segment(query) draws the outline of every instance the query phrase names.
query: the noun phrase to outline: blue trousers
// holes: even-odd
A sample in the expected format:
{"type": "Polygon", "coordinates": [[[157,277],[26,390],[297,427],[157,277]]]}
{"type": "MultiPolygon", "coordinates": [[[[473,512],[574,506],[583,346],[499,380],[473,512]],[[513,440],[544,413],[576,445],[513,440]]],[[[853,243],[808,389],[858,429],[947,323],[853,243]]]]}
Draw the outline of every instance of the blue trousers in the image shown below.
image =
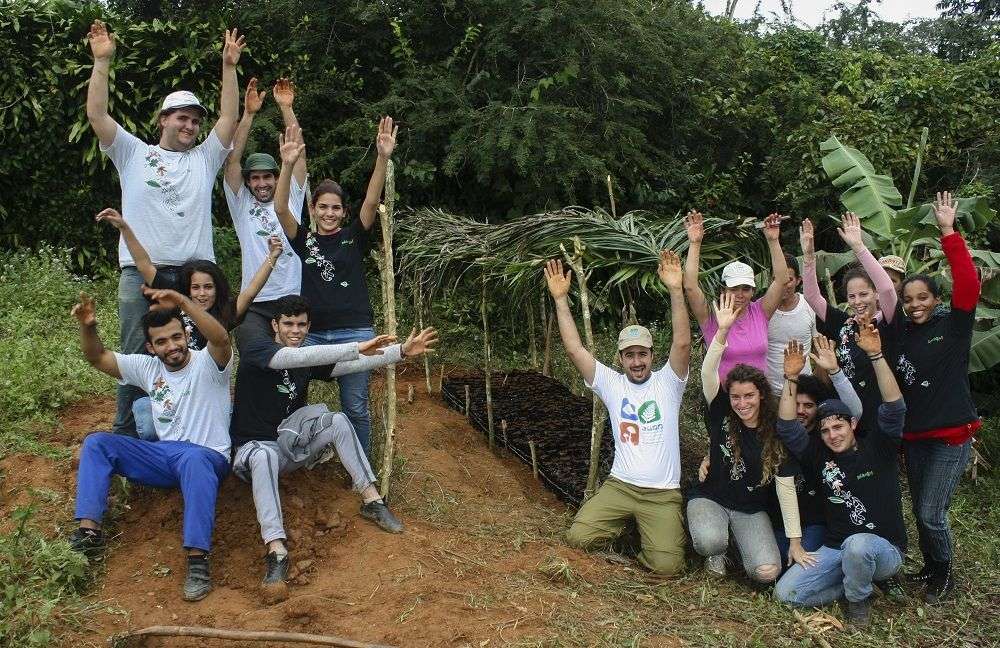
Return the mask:
{"type": "MultiPolygon", "coordinates": [[[[371,441],[369,407],[369,371],[337,376],[342,410],[352,424],[366,455],[370,455],[371,441]]],[[[329,344],[338,344],[367,341],[375,337],[374,328],[343,328],[309,332],[304,345],[329,344]]]]}
{"type": "MultiPolygon", "coordinates": [[[[822,546],[825,539],[826,527],[822,524],[810,525],[802,527],[802,531],[801,542],[803,549],[809,552],[814,552],[822,546]]],[[[782,527],[775,527],[774,531],[777,544],[780,552],[782,569],[787,565],[790,542],[786,535],[782,527]]]]}
{"type": "Polygon", "coordinates": [[[875,534],[859,533],[846,538],[839,549],[822,546],[815,553],[818,563],[807,568],[794,563],[777,583],[774,592],[779,600],[796,606],[815,607],[826,605],[845,597],[852,602],[860,602],[872,595],[873,581],[887,579],[895,574],[902,565],[903,557],[899,549],[887,540],[875,534]]]}
{"type": "Polygon", "coordinates": [[[100,522],[107,508],[107,498],[112,475],[121,475],[132,481],[159,488],[180,488],[184,500],[183,547],[210,551],[215,515],[215,508],[219,485],[230,469],[228,458],[212,449],[185,441],[146,441],[127,436],[101,432],[88,435],[83,442],[78,472],[75,517],[100,522]]]}
{"type": "Polygon", "coordinates": [[[939,562],[950,562],[953,558],[953,544],[948,518],[948,511],[954,494],[971,454],[971,440],[957,446],[934,440],[904,442],[907,474],[913,509],[919,536],[919,544],[925,560],[929,559],[939,562]]]}
{"type": "MultiPolygon", "coordinates": [[[[145,353],[145,338],[140,320],[148,310],[149,303],[141,292],[143,278],[134,266],[128,266],[121,269],[118,290],[118,307],[120,322],[120,348],[122,354],[145,353]]],[[[131,385],[117,385],[116,414],[113,429],[116,433],[135,437],[137,433],[132,407],[134,401],[147,395],[143,390],[131,385]]]]}

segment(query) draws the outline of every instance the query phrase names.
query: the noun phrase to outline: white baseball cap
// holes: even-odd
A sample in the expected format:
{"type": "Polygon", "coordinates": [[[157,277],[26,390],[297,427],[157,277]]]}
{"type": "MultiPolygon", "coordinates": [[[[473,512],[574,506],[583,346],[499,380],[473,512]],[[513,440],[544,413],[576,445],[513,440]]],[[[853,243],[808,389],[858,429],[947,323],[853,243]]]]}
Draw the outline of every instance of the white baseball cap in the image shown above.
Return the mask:
{"type": "Polygon", "coordinates": [[[729,288],[744,285],[756,288],[755,277],[752,267],[746,264],[738,261],[734,261],[725,266],[722,273],[722,280],[724,285],[729,288]]]}
{"type": "Polygon", "coordinates": [[[170,93],[163,100],[160,110],[161,113],[165,111],[181,108],[198,108],[204,115],[208,115],[206,109],[191,91],[181,90],[170,93]]]}
{"type": "Polygon", "coordinates": [[[653,340],[650,331],[645,327],[637,325],[631,325],[622,329],[618,337],[618,350],[621,351],[631,346],[641,346],[649,348],[653,348],[653,340]]]}

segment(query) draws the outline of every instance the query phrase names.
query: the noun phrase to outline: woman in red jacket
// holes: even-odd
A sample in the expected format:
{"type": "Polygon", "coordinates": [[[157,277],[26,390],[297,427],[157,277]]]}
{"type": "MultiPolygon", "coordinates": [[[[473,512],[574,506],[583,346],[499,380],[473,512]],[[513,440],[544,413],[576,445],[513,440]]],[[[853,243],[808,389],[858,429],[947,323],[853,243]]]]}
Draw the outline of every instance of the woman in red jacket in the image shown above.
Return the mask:
{"type": "Polygon", "coordinates": [[[903,436],[909,485],[924,561],[923,569],[911,577],[927,586],[925,598],[930,604],[942,601],[955,586],[952,575],[953,543],[948,521],[948,509],[960,478],[969,460],[972,436],[981,424],[972,399],[968,378],[969,358],[976,308],[981,286],[965,241],[955,229],[956,201],[946,192],[938,195],[933,208],[941,233],[941,244],[951,269],[953,288],[950,309],[943,307],[937,282],[927,275],[909,276],[902,284],[903,305],[908,318],[904,331],[896,370],[908,408],[903,436]]]}

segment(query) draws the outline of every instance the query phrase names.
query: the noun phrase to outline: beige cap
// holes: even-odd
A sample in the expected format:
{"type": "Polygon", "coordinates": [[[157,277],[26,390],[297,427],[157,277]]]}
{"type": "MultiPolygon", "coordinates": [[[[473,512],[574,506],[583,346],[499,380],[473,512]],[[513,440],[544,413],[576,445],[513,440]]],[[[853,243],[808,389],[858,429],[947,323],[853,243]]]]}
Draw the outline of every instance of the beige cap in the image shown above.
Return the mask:
{"type": "Polygon", "coordinates": [[[649,348],[653,348],[653,340],[650,331],[645,327],[637,325],[631,325],[621,330],[618,337],[618,342],[617,349],[621,351],[631,346],[641,346],[649,348]]]}
{"type": "Polygon", "coordinates": [[[190,91],[183,90],[170,93],[164,98],[159,112],[181,108],[197,108],[205,115],[207,115],[207,111],[194,94],[190,91]]]}
{"type": "Polygon", "coordinates": [[[901,257],[894,255],[889,255],[879,258],[878,262],[883,268],[896,271],[902,275],[906,275],[906,271],[903,259],[901,257]]]}
{"type": "Polygon", "coordinates": [[[722,282],[726,287],[731,288],[738,286],[745,285],[756,288],[754,270],[747,264],[737,261],[733,261],[725,266],[722,273],[722,282]]]}

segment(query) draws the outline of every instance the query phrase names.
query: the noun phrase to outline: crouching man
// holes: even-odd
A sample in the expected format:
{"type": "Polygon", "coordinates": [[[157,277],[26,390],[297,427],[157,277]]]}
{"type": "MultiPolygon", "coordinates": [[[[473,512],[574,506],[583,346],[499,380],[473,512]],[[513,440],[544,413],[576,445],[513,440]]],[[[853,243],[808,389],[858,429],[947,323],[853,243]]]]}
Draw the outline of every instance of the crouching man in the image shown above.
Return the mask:
{"type": "Polygon", "coordinates": [[[790,342],[785,352],[784,369],[785,382],[779,407],[778,434],[801,463],[803,470],[818,477],[822,485],[827,530],[823,546],[813,554],[815,565],[794,564],[775,586],[775,597],[790,604],[810,607],[826,605],[846,596],[849,624],[859,628],[868,625],[873,582],[886,580],[895,575],[901,567],[906,546],[906,533],[902,514],[898,464],[898,456],[906,409],[898,384],[882,353],[879,333],[868,317],[859,322],[858,344],[872,362],[883,402],[879,407],[877,428],[860,439],[857,434],[858,418],[842,400],[825,400],[818,406],[819,438],[811,437],[796,416],[797,381],[804,364],[803,348],[795,341],[790,342]]]}
{"type": "Polygon", "coordinates": [[[172,290],[143,291],[152,304],[141,323],[150,356],[141,354],[122,355],[105,349],[98,334],[93,300],[82,293],[71,313],[79,320],[83,354],[93,367],[119,380],[121,384],[134,386],[150,394],[154,424],[158,440],[154,442],[110,433],[95,433],[86,437],[81,452],[77,481],[76,516],[80,525],[70,538],[71,547],[94,558],[105,548],[101,527],[112,475],[121,475],[132,481],[159,488],[180,488],[184,500],[183,545],[188,554],[187,576],[182,590],[185,601],[198,601],[212,590],[207,555],[211,547],[218,485],[229,471],[230,440],[228,435],[229,395],[232,353],[228,334],[222,325],[191,300],[172,290]],[[206,349],[190,350],[181,310],[188,315],[207,340],[206,349]]]}
{"type": "Polygon", "coordinates": [[[265,598],[271,602],[287,597],[286,579],[289,562],[278,488],[278,476],[322,462],[331,448],[352,478],[353,486],[362,498],[361,515],[386,531],[399,534],[404,527],[383,502],[375,485],[376,478],[347,415],[328,411],[325,405],[306,405],[310,380],[327,380],[359,371],[367,371],[424,353],[437,342],[434,328],[412,333],[405,343],[381,348],[395,340],[389,336],[378,336],[366,342],[302,347],[310,326],[310,307],[306,300],[295,294],[276,299],[270,334],[249,318],[237,331],[240,360],[237,372],[234,407],[230,430],[235,452],[233,468],[237,476],[251,484],[257,516],[266,549],[264,587],[265,598]]]}
{"type": "Polygon", "coordinates": [[[658,371],[651,370],[654,360],[652,336],[646,328],[632,325],[620,331],[617,346],[625,375],[598,362],[581,342],[569,305],[570,271],[564,274],[560,260],[549,261],[545,269],[546,282],[555,303],[560,335],[568,355],[589,386],[605,405],[610,415],[615,446],[614,460],[610,475],[594,496],[581,507],[567,533],[567,542],[572,546],[588,549],[607,544],[619,535],[632,518],[636,521],[641,539],[640,564],[657,573],[673,574],[683,570],[685,535],[683,526],[678,425],[679,411],[688,373],[690,352],[690,327],[684,298],[680,260],[673,252],[661,252],[659,278],[669,291],[673,334],[668,363],[658,371]]]}

